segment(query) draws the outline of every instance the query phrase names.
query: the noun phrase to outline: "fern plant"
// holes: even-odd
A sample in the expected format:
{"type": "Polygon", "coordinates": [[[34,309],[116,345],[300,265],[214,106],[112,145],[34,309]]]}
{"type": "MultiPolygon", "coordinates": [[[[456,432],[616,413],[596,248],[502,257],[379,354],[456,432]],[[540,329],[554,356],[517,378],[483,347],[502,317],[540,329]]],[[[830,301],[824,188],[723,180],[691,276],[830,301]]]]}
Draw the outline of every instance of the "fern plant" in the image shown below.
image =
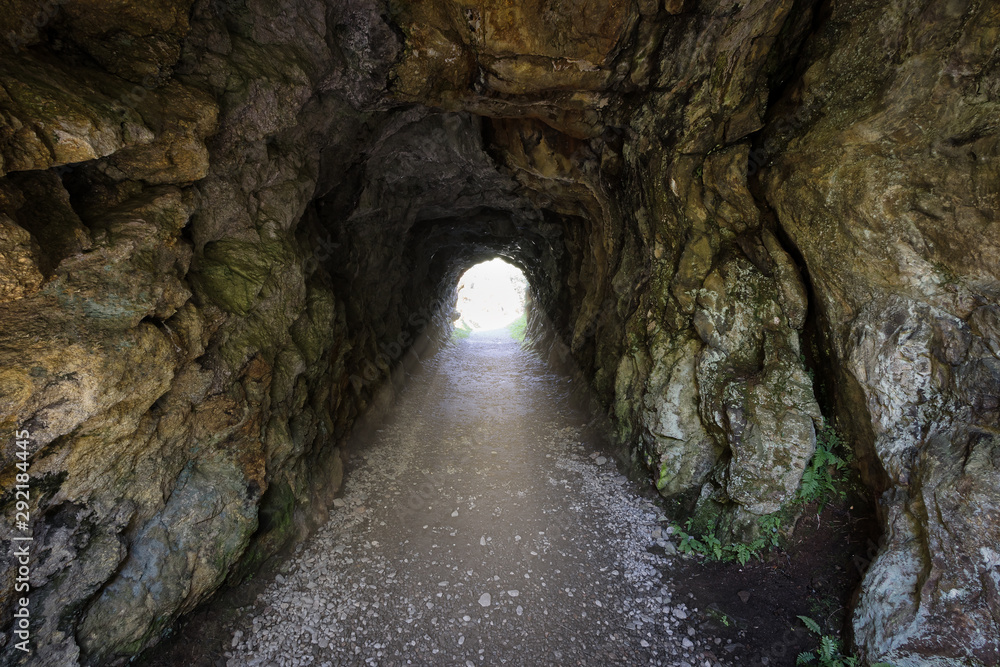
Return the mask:
{"type": "Polygon", "coordinates": [[[681,530],[677,529],[679,540],[677,549],[684,554],[698,553],[703,555],[707,555],[707,550],[704,544],[692,535],[688,534],[681,530]]]}
{"type": "Polygon", "coordinates": [[[836,485],[834,474],[844,471],[847,466],[847,461],[837,454],[837,450],[842,450],[844,446],[839,436],[832,426],[827,425],[817,435],[816,450],[803,475],[798,495],[798,501],[804,504],[814,501],[818,501],[818,512],[822,512],[823,508],[830,498],[845,496],[845,491],[836,485]]]}
{"type": "Polygon", "coordinates": [[[731,546],[733,547],[733,555],[740,565],[745,565],[754,554],[753,550],[747,544],[738,543],[731,546]]]}
{"type": "Polygon", "coordinates": [[[713,533],[704,534],[700,538],[690,534],[692,519],[688,519],[683,528],[673,523],[673,531],[678,540],[677,550],[685,554],[699,554],[712,560],[725,561],[737,561],[743,566],[753,557],[763,560],[762,554],[770,547],[779,546],[779,534],[780,518],[775,516],[766,516],[760,518],[760,524],[765,534],[749,543],[735,543],[725,544],[713,533]]]}
{"type": "Polygon", "coordinates": [[[767,543],[771,547],[776,547],[780,546],[780,535],[781,517],[777,515],[765,515],[758,520],[763,534],[761,539],[767,543]]]}
{"type": "Polygon", "coordinates": [[[709,555],[717,560],[722,560],[724,553],[723,546],[720,540],[713,534],[709,534],[704,536],[703,540],[709,555]]]}
{"type": "MultiPolygon", "coordinates": [[[[804,665],[817,664],[821,667],[858,667],[861,663],[857,657],[846,655],[842,652],[840,641],[832,636],[824,634],[819,624],[809,617],[800,615],[798,617],[811,632],[819,637],[819,646],[815,652],[803,652],[797,656],[796,665],[804,665]]],[[[873,663],[870,667],[894,667],[889,663],[873,663]]]]}

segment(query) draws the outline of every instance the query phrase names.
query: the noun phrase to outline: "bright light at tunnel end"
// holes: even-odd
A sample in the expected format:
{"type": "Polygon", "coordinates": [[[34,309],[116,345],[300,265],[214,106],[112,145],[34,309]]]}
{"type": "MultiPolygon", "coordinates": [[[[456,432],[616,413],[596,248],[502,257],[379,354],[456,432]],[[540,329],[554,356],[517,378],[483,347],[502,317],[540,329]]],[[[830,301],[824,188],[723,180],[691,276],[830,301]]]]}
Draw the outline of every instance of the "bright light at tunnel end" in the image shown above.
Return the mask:
{"type": "Polygon", "coordinates": [[[500,259],[493,259],[476,265],[467,270],[460,279],[458,289],[457,310],[460,316],[456,323],[459,328],[466,328],[475,331],[486,331],[504,328],[513,323],[524,313],[527,281],[520,269],[500,259]]]}

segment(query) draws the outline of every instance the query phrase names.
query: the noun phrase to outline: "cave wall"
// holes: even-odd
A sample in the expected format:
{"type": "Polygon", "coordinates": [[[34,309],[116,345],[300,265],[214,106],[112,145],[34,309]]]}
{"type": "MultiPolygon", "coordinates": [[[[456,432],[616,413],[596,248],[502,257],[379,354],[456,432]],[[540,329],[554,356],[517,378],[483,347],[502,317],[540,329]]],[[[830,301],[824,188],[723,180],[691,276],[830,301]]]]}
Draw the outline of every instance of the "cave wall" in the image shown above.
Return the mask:
{"type": "Polygon", "coordinates": [[[1000,443],[998,439],[998,277],[1000,273],[1000,157],[997,128],[1000,85],[1000,8],[996,4],[903,2],[884,10],[857,2],[838,5],[807,48],[804,75],[788,100],[801,108],[799,126],[770,133],[778,155],[762,180],[766,197],[812,275],[816,308],[823,323],[823,353],[838,375],[840,410],[857,440],[875,461],[865,468],[870,485],[881,491],[886,544],[865,576],[853,621],[856,638],[869,657],[891,656],[901,664],[997,664],[1000,660],[1000,571],[996,548],[1000,540],[1000,443]],[[892,54],[892,59],[871,59],[875,51],[892,54]]]}
{"type": "Polygon", "coordinates": [[[11,555],[17,429],[32,432],[33,632],[40,664],[115,664],[154,643],[175,619],[321,521],[343,477],[343,452],[352,430],[378,421],[411,364],[447,336],[457,276],[477,260],[500,255],[524,269],[533,287],[537,344],[550,359],[573,366],[635,465],[697,525],[733,539],[753,537],[761,516],[788,512],[822,423],[814,376],[831,390],[827,418],[849,435],[887,533],[854,610],[854,637],[865,656],[901,664],[997,664],[1000,609],[998,410],[997,215],[998,9],[983,3],[676,0],[627,2],[400,2],[300,0],[15,1],[0,17],[0,267],[0,526],[0,665],[23,662],[10,629],[17,566],[11,555]]]}
{"type": "Polygon", "coordinates": [[[21,16],[5,16],[19,38],[3,56],[0,207],[3,334],[0,349],[4,555],[0,561],[2,664],[111,664],[137,653],[226,580],[235,581],[323,517],[343,477],[341,450],[358,416],[386,406],[400,377],[389,378],[415,340],[440,332],[439,284],[408,281],[417,258],[400,259],[401,239],[387,239],[384,248],[357,246],[350,257],[336,245],[348,218],[340,209],[318,222],[316,208],[335,187],[346,200],[363,196],[363,183],[353,179],[363,148],[392,134],[391,118],[375,109],[399,41],[371,4],[169,2],[67,3],[36,21],[36,3],[23,3],[21,16]],[[15,429],[31,432],[32,656],[16,651],[12,627],[17,566],[10,539],[14,534],[15,429]],[[379,299],[356,298],[371,276],[383,284],[379,299]]]}

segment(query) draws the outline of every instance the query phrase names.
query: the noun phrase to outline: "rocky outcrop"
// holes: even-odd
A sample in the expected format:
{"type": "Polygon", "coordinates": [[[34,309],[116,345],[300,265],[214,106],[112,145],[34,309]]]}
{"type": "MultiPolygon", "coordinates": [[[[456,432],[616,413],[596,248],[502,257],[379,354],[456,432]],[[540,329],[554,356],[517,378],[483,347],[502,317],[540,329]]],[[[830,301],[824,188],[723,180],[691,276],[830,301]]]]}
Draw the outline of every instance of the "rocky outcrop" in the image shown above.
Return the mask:
{"type": "Polygon", "coordinates": [[[859,2],[838,7],[810,45],[802,81],[794,96],[801,122],[769,136],[781,152],[765,176],[767,197],[809,269],[824,327],[825,353],[840,375],[839,407],[860,446],[869,451],[868,482],[881,492],[886,533],[884,546],[866,576],[854,618],[855,636],[868,657],[903,665],[948,664],[996,664],[1000,659],[1000,574],[994,549],[1000,536],[1000,499],[993,490],[1000,475],[997,388],[1000,377],[995,319],[1000,260],[996,223],[1000,202],[995,124],[1000,80],[995,53],[981,47],[995,36],[1000,16],[997,6],[908,2],[888,14],[859,2]],[[868,58],[874,48],[894,54],[893,63],[868,58]],[[844,30],[847,25],[865,25],[864,30],[844,30]]]}
{"type": "MultiPolygon", "coordinates": [[[[385,302],[349,300],[358,275],[389,277],[388,267],[398,266],[397,246],[346,261],[332,239],[343,218],[316,219],[317,197],[334,188],[390,121],[371,112],[397,47],[395,35],[371,6],[342,6],[330,15],[319,3],[290,14],[211,3],[123,3],[112,12],[80,2],[54,12],[42,38],[4,59],[2,165],[3,342],[0,346],[0,425],[3,431],[3,545],[0,582],[3,664],[116,664],[156,641],[177,616],[195,607],[228,578],[237,579],[323,518],[343,475],[341,450],[357,417],[391,394],[390,369],[400,366],[403,354],[382,354],[378,346],[408,336],[411,342],[432,334],[436,284],[407,285],[403,269],[385,302]],[[17,565],[13,553],[15,429],[31,432],[32,654],[16,651],[10,627],[17,565]],[[350,61],[334,55],[332,36],[382,44],[350,61]]],[[[352,182],[339,195],[351,199],[362,187],[352,182]]]]}
{"type": "Polygon", "coordinates": [[[118,664],[156,641],[171,622],[323,520],[344,473],[342,455],[352,429],[377,420],[411,363],[446,330],[458,275],[474,262],[501,254],[525,270],[532,283],[536,345],[576,370],[620,440],[664,497],[704,528],[745,540],[770,513],[789,511],[823,423],[811,372],[829,388],[829,414],[850,436],[866,482],[880,499],[885,538],[854,609],[854,639],[867,658],[899,664],[997,664],[999,498],[996,489],[1000,327],[997,264],[997,9],[969,2],[815,3],[808,0],[520,3],[272,1],[17,2],[0,19],[4,53],[0,68],[0,532],[0,665],[24,661],[12,644],[15,431],[31,431],[33,633],[38,664],[118,664]]]}

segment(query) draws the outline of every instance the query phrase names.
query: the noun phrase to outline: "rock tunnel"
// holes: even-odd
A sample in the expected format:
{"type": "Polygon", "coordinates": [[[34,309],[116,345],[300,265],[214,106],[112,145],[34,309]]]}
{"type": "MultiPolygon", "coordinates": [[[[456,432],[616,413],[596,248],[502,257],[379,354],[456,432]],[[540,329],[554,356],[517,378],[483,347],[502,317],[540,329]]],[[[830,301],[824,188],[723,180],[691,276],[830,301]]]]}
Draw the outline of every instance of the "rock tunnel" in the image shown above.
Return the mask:
{"type": "Polygon", "coordinates": [[[542,356],[570,370],[629,467],[680,512],[731,542],[753,538],[762,518],[789,510],[823,428],[836,425],[876,506],[882,537],[851,609],[852,642],[865,660],[903,665],[1000,665],[1000,283],[1000,5],[968,0],[622,0],[426,0],[8,0],[0,17],[0,539],[0,665],[121,664],[158,641],[174,622],[324,522],[343,480],[343,452],[352,433],[378,421],[404,382],[406,368],[434,353],[449,336],[458,276],[476,262],[501,256],[523,270],[532,289],[529,337],[542,356]],[[31,654],[18,650],[19,600],[30,592],[31,654]],[[24,589],[17,551],[30,535],[30,573],[24,589]]]}

